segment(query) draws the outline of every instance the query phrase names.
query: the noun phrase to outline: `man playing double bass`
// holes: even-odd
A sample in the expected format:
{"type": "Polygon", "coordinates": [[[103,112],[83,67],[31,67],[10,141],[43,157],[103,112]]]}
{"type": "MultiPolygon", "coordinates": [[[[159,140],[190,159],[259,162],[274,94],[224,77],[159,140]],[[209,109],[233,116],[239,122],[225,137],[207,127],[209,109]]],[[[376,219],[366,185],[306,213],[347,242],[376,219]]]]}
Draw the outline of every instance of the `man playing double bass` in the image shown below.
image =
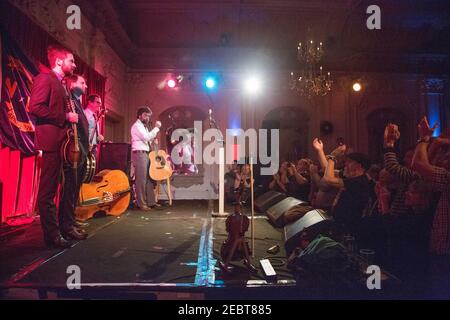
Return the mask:
{"type": "Polygon", "coordinates": [[[35,77],[29,107],[30,113],[36,118],[35,135],[35,146],[37,150],[42,150],[42,164],[37,202],[43,232],[44,240],[47,245],[63,249],[71,245],[61,236],[61,232],[68,234],[71,230],[67,229],[74,217],[71,212],[60,212],[59,225],[56,216],[56,206],[54,202],[61,176],[63,164],[61,153],[61,148],[66,138],[69,124],[78,122],[78,114],[69,112],[67,108],[67,93],[62,82],[64,77],[72,75],[76,67],[73,55],[69,50],[59,46],[49,46],[47,50],[47,56],[49,64],[52,69],[44,71],[35,77]]]}

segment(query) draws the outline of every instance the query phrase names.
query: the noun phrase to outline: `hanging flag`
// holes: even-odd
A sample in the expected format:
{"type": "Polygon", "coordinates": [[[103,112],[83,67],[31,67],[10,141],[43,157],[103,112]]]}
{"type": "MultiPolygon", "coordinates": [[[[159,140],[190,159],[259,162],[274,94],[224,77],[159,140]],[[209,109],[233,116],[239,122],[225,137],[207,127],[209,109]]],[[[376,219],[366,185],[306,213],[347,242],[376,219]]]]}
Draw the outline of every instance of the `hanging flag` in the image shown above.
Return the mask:
{"type": "Polygon", "coordinates": [[[1,57],[1,67],[2,69],[0,111],[0,140],[3,144],[8,146],[13,149],[19,150],[25,155],[35,154],[34,141],[34,126],[28,113],[28,109],[29,105],[33,79],[38,73],[37,69],[19,48],[13,39],[1,28],[1,46],[2,50],[1,57]]]}

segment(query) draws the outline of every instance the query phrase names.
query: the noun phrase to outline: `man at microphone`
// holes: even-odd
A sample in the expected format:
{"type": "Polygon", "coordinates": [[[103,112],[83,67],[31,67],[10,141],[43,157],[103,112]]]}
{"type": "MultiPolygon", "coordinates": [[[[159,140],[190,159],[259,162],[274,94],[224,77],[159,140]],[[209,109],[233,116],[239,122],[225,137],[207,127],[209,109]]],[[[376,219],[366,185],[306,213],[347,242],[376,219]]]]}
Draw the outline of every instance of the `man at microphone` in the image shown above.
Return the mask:
{"type": "Polygon", "coordinates": [[[149,175],[150,159],[149,160],[150,145],[154,142],[156,142],[156,138],[161,126],[161,121],[156,121],[154,129],[150,129],[150,121],[152,113],[151,109],[146,106],[139,108],[137,112],[137,119],[131,129],[132,154],[131,159],[134,170],[135,182],[135,189],[136,201],[139,208],[144,211],[149,211],[153,208],[157,208],[155,200],[154,185],[149,175]]]}

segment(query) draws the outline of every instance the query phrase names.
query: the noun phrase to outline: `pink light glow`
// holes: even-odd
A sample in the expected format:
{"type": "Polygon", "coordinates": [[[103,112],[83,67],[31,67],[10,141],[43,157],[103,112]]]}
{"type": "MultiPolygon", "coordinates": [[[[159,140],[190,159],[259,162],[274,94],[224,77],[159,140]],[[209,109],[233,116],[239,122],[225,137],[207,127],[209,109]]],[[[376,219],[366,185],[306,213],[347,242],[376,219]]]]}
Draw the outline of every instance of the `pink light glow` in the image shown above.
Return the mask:
{"type": "Polygon", "coordinates": [[[175,80],[171,79],[167,81],[167,84],[169,88],[173,88],[177,85],[176,84],[175,80]]]}

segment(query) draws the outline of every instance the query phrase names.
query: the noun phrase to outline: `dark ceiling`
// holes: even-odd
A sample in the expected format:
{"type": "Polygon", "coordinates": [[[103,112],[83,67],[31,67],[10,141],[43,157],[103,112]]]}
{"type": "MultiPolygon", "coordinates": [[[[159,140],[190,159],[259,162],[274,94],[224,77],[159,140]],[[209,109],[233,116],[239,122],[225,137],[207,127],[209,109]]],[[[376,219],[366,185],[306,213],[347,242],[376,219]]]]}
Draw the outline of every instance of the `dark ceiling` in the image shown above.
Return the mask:
{"type": "Polygon", "coordinates": [[[381,7],[381,30],[368,30],[366,26],[367,8],[373,1],[341,0],[316,1],[312,0],[261,0],[191,1],[167,0],[163,1],[143,0],[77,0],[84,14],[103,31],[108,42],[130,68],[142,69],[147,68],[236,68],[258,56],[267,64],[276,68],[287,69],[294,67],[297,42],[312,38],[324,42],[328,67],[337,71],[381,71],[431,73],[450,73],[450,13],[448,1],[436,1],[377,0],[376,4],[381,7]]]}

